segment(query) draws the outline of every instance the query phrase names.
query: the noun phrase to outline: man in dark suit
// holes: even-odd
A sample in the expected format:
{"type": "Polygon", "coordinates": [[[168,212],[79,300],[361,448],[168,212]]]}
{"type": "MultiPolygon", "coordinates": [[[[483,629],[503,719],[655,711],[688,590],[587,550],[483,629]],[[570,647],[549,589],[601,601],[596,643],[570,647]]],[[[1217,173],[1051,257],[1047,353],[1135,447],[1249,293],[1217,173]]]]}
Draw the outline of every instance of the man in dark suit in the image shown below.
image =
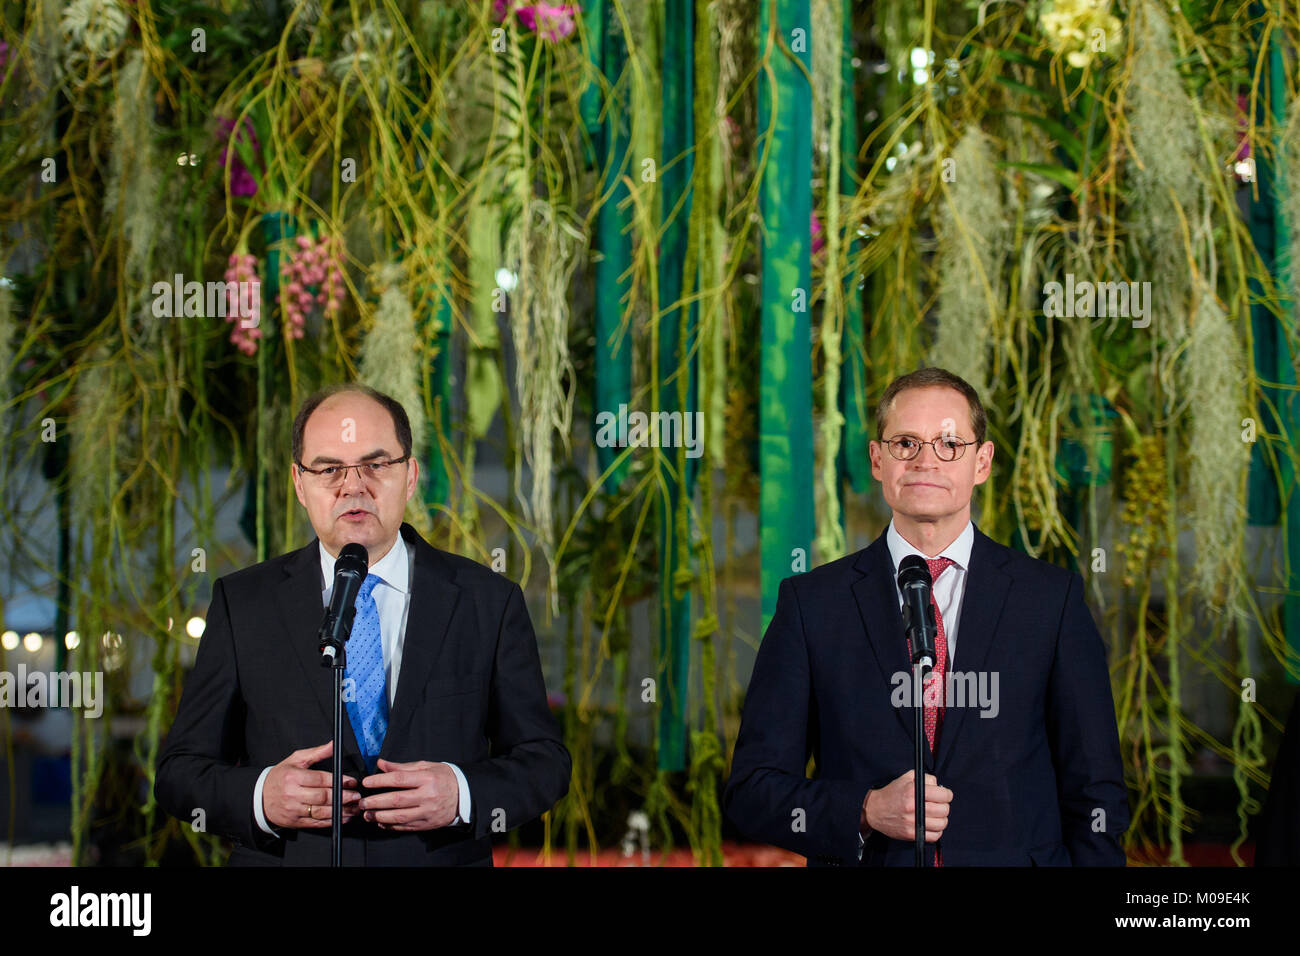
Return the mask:
{"type": "Polygon", "coordinates": [[[931,567],[937,624],[935,679],[922,694],[929,708],[925,752],[927,865],[1124,865],[1120,843],[1129,815],[1104,645],[1084,601],[1081,576],[1003,547],[974,528],[970,518],[971,489],[988,478],[994,445],[984,440],[987,418],[971,385],[942,369],[921,369],[890,384],[877,411],[878,440],[870,443],[872,470],[894,515],[890,525],[868,548],[784,581],[752,673],[724,802],[728,816],[746,835],[808,856],[810,865],[912,865],[914,860],[914,718],[910,656],[903,623],[896,568],[906,555],[920,554],[931,567]],[[804,773],[810,755],[816,763],[815,779],[804,773]]]}
{"type": "Polygon", "coordinates": [[[546,812],[567,790],[571,763],[548,707],[536,642],[520,587],[480,564],[429,546],[401,517],[417,486],[418,464],[411,456],[411,427],[401,404],[378,392],[355,385],[327,389],[306,400],[293,425],[293,484],[318,537],[311,545],[216,580],[203,637],[177,713],[159,757],[154,788],[160,806],[186,822],[203,818],[207,830],[235,841],[232,865],[329,865],[330,855],[333,675],[319,663],[318,629],[333,586],[334,561],[345,543],[358,542],[369,551],[369,574],[357,600],[345,679],[343,849],[344,865],[491,865],[491,834],[518,826],[546,812]]]}
{"type": "Polygon", "coordinates": [[[1270,785],[1262,812],[1255,822],[1256,850],[1254,862],[1256,866],[1300,866],[1300,692],[1297,693],[1272,770],[1270,785]]]}

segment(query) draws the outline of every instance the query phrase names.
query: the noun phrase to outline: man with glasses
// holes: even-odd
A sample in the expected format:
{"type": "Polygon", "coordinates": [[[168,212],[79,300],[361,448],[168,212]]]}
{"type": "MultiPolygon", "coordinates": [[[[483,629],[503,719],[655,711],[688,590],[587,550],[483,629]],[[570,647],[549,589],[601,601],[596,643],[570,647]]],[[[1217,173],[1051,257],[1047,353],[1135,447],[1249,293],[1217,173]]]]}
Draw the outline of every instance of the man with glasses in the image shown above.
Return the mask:
{"type": "Polygon", "coordinates": [[[408,417],[399,402],[372,389],[351,384],[324,390],[306,399],[293,424],[293,482],[317,537],[310,545],[215,581],[205,632],[178,711],[158,761],[154,794],[162,807],[188,823],[201,808],[208,829],[236,842],[232,865],[328,865],[330,857],[333,676],[319,661],[318,629],[333,588],[335,559],[348,542],[367,548],[370,571],[357,596],[344,685],[343,861],[345,865],[491,865],[491,837],[545,813],[567,790],[571,762],[548,706],[536,642],[520,587],[476,562],[431,547],[402,518],[419,479],[408,417]]]}
{"type": "Polygon", "coordinates": [[[894,516],[886,530],[868,548],[781,583],[778,603],[754,664],[724,802],[728,817],[747,835],[806,855],[810,865],[913,865],[915,836],[914,721],[910,651],[904,628],[897,571],[905,556],[920,555],[930,567],[937,632],[933,673],[924,691],[926,865],[1125,865],[1120,839],[1130,821],[1105,649],[1083,597],[1082,576],[999,545],[975,528],[970,516],[971,491],[988,479],[995,446],[985,439],[986,415],[971,385],[943,369],[926,367],[890,383],[876,411],[878,440],[870,443],[872,471],[894,516]],[[811,755],[817,768],[813,779],[804,772],[811,755]]]}

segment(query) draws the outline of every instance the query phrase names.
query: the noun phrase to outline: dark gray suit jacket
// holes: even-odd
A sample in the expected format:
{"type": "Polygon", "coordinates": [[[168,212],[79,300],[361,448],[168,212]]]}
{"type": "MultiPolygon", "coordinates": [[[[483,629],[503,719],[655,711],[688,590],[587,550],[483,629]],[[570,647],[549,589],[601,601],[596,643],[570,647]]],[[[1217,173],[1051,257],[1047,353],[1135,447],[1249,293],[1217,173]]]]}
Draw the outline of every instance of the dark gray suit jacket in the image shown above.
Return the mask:
{"type": "MultiPolygon", "coordinates": [[[[545,812],[567,791],[571,764],[547,702],[535,637],[520,587],[474,561],[433,548],[405,523],[400,532],[414,552],[414,571],[401,668],[381,757],[391,761],[445,761],[457,764],[467,779],[471,797],[470,825],[416,833],[387,832],[357,816],[343,828],[344,865],[491,865],[491,833],[519,826],[545,812]]],[[[329,865],[330,829],[286,829],[279,840],[262,832],[253,816],[253,792],[261,771],[299,749],[321,745],[332,738],[333,676],[319,661],[318,632],[323,613],[319,542],[216,580],[204,633],[176,715],[158,759],[154,791],[159,805],[188,824],[201,807],[209,830],[236,843],[232,865],[329,865]]],[[[345,712],[343,772],[360,781],[366,774],[357,742],[345,712]]],[[[314,768],[329,771],[328,759],[314,768]]]]}

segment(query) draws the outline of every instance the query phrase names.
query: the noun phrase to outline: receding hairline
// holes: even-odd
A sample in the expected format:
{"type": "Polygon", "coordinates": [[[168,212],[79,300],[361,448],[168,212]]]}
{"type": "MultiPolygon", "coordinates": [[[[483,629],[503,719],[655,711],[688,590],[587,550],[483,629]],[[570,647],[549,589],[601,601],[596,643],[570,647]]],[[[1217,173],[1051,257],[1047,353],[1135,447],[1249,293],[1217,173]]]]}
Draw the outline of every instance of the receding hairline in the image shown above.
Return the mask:
{"type": "Polygon", "coordinates": [[[319,412],[336,399],[346,399],[357,396],[367,399],[388,417],[397,448],[396,455],[411,455],[414,449],[407,450],[407,446],[403,441],[403,421],[406,417],[405,409],[392,397],[359,383],[341,383],[321,390],[305,399],[296,416],[293,431],[295,461],[301,461],[305,456],[306,433],[311,420],[319,412]],[[311,410],[303,418],[302,413],[309,405],[311,410]]]}
{"type": "MultiPolygon", "coordinates": [[[[909,392],[935,390],[950,391],[958,397],[966,408],[967,418],[972,437],[977,437],[974,419],[974,411],[967,396],[959,389],[951,385],[942,383],[933,383],[929,384],[908,386],[901,389],[890,398],[888,403],[884,408],[884,413],[882,417],[882,424],[887,424],[888,416],[894,413],[897,400],[900,396],[909,392]]],[[[882,429],[881,439],[887,429],[882,429]]]]}
{"type": "Polygon", "coordinates": [[[360,389],[348,388],[330,394],[323,398],[309,414],[303,423],[303,430],[304,436],[312,418],[337,399],[356,398],[361,398],[378,408],[388,420],[396,438],[397,426],[388,408],[381,402],[360,389]]]}

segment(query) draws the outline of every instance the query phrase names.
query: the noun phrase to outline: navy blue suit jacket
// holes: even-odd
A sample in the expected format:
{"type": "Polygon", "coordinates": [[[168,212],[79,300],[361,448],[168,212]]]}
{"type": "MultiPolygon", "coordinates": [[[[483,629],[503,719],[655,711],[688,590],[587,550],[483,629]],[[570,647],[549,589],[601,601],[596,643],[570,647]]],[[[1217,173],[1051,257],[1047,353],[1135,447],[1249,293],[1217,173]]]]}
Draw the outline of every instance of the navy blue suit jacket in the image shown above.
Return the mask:
{"type": "MultiPolygon", "coordinates": [[[[926,748],[926,771],[955,794],[940,845],[945,865],[1125,865],[1120,839],[1130,819],[1103,641],[1085,604],[1081,575],[1008,549],[975,529],[951,671],[983,673],[989,689],[997,672],[997,716],[984,717],[976,704],[947,709],[934,755],[926,748]]],[[[781,583],[777,606],[754,665],[724,801],[727,815],[745,835],[805,855],[811,865],[859,865],[859,813],[868,790],[882,787],[914,767],[914,714],[910,706],[894,707],[896,674],[910,673],[892,558],[883,532],[869,547],[781,583]],[[815,760],[816,778],[804,773],[810,756],[815,760]]],[[[914,845],[875,832],[862,848],[861,865],[913,865],[914,845]]],[[[926,844],[930,865],[935,844],[926,844]]]]}

